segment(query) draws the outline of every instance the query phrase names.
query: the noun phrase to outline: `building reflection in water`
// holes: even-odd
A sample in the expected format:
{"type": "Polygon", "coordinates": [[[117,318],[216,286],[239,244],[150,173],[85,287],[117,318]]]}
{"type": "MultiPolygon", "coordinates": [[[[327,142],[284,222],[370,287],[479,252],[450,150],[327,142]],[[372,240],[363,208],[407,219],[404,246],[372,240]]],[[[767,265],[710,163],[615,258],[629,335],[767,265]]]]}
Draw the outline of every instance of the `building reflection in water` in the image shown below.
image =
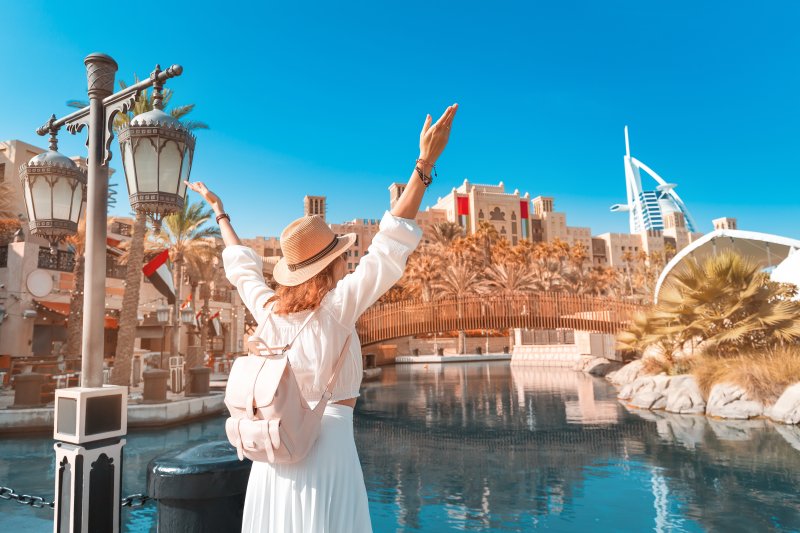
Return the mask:
{"type": "MultiPolygon", "coordinates": [[[[473,530],[518,531],[537,527],[565,531],[738,531],[797,530],[800,526],[800,510],[795,496],[800,487],[800,454],[767,422],[732,423],[656,412],[630,412],[615,399],[614,390],[603,380],[568,370],[488,364],[409,365],[384,368],[384,384],[365,385],[357,410],[356,435],[376,529],[473,530]]],[[[791,434],[800,449],[800,430],[791,434]]]]}

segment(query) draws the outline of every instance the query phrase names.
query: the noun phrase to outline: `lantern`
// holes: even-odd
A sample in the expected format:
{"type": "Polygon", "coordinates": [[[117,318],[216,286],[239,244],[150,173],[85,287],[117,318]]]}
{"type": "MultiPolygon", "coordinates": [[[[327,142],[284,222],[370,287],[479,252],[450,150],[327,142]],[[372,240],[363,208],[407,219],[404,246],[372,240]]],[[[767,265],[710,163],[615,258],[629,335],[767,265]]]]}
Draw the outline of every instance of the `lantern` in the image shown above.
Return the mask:
{"type": "Polygon", "coordinates": [[[181,322],[186,325],[194,324],[195,320],[195,314],[192,306],[181,309],[180,314],[181,322]]]}
{"type": "Polygon", "coordinates": [[[51,145],[51,149],[34,157],[26,164],[20,166],[20,176],[31,233],[47,239],[51,244],[51,248],[55,250],[55,244],[65,237],[76,233],[85,195],[87,180],[85,172],[78,167],[75,162],[55,150],[51,145]]]}
{"type": "Polygon", "coordinates": [[[168,323],[169,321],[170,310],[171,308],[165,305],[163,305],[156,309],[156,317],[159,324],[164,325],[168,323]]]}
{"type": "Polygon", "coordinates": [[[189,179],[195,142],[195,137],[179,120],[157,108],[136,116],[127,124],[121,127],[118,133],[131,206],[137,211],[143,211],[153,216],[153,220],[157,224],[163,216],[179,211],[183,208],[186,191],[184,180],[189,179]]]}

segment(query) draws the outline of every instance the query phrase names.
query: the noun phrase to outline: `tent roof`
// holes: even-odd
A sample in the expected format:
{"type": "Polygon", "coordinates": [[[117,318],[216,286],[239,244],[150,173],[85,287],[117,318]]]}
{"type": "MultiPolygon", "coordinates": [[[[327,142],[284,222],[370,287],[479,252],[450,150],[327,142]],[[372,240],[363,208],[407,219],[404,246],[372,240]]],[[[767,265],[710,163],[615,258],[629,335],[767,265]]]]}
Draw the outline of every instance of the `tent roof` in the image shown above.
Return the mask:
{"type": "Polygon", "coordinates": [[[754,261],[766,270],[774,267],[773,280],[800,284],[800,253],[795,251],[800,249],[800,240],[770,234],[740,230],[723,229],[714,231],[705,235],[679,251],[668,263],[660,275],[656,285],[654,298],[656,303],[662,286],[679,265],[688,260],[702,261],[706,258],[727,251],[733,251],[754,261]],[[784,276],[784,279],[775,279],[775,275],[784,276]],[[792,269],[790,262],[795,265],[792,269]]]}

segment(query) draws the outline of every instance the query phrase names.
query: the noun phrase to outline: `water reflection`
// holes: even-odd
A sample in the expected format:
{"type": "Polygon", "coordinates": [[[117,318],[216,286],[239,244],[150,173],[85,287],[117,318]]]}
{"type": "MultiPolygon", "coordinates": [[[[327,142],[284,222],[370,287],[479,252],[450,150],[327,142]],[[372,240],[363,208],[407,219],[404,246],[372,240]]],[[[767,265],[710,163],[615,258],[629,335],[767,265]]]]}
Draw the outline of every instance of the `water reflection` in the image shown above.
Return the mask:
{"type": "Polygon", "coordinates": [[[764,421],[726,421],[648,411],[630,411],[615,399],[614,390],[602,380],[570,370],[485,364],[405,366],[385,370],[384,382],[364,389],[357,419],[357,439],[371,499],[373,518],[387,530],[478,530],[511,531],[547,528],[563,531],[737,531],[798,530],[800,514],[795,495],[800,487],[800,454],[791,446],[800,446],[800,429],[774,426],[764,421]]]}
{"type": "MultiPolygon", "coordinates": [[[[796,496],[800,488],[800,429],[761,421],[728,421],[629,409],[615,400],[615,391],[604,380],[562,369],[516,367],[502,362],[385,367],[380,383],[365,383],[355,419],[356,438],[366,481],[375,531],[526,531],[539,528],[560,531],[800,531],[800,507],[796,496]]],[[[131,433],[125,451],[124,492],[143,491],[145,466],[151,458],[173,448],[223,438],[222,418],[164,430],[131,433]]],[[[4,439],[0,441],[0,482],[34,494],[52,495],[53,450],[49,437],[4,439]]],[[[0,501],[0,522],[5,530],[47,531],[52,511],[31,509],[0,501]]],[[[153,506],[123,514],[127,531],[150,531],[153,527],[153,506]]]]}

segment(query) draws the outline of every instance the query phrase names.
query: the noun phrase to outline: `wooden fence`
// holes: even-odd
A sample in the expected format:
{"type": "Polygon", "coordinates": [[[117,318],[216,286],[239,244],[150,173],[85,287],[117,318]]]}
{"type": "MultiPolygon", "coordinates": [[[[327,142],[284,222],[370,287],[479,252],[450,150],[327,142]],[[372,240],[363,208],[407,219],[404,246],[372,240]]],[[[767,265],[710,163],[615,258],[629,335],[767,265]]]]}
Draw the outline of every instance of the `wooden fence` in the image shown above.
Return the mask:
{"type": "Polygon", "coordinates": [[[547,329],[563,328],[604,333],[616,333],[643,307],[638,304],[599,297],[550,292],[541,292],[506,296],[476,296],[442,299],[427,303],[417,300],[413,300],[373,306],[362,315],[357,324],[357,330],[363,345],[395,338],[426,333],[476,329],[504,329],[508,328],[547,329]]]}

